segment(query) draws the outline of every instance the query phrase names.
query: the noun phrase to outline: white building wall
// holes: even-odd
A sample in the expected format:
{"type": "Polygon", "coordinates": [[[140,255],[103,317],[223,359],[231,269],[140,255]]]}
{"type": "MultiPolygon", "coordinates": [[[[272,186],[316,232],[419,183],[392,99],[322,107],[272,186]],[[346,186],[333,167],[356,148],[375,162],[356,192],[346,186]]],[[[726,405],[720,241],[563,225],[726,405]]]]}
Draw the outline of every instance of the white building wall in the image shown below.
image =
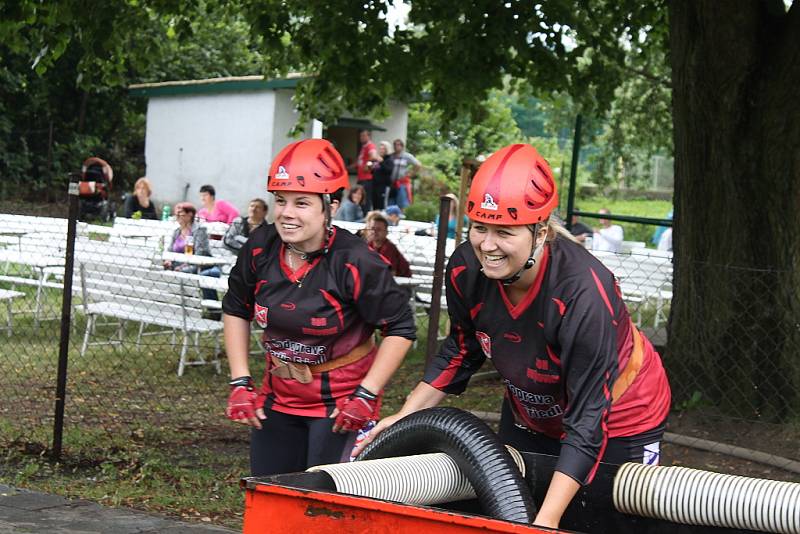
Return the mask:
{"type": "Polygon", "coordinates": [[[391,143],[396,139],[400,138],[407,144],[408,108],[406,104],[394,102],[389,103],[390,116],[382,122],[375,122],[376,125],[385,128],[387,131],[375,131],[372,136],[374,142],[387,141],[391,143]]]}
{"type": "Polygon", "coordinates": [[[300,135],[292,136],[289,134],[295,126],[299,118],[294,102],[292,100],[294,93],[293,89],[274,90],[275,97],[274,116],[274,131],[272,149],[272,154],[277,155],[280,150],[293,141],[312,137],[312,126],[310,123],[300,135]]]}
{"type": "Polygon", "coordinates": [[[249,198],[264,195],[268,165],[273,155],[274,137],[273,129],[276,95],[274,90],[217,94],[153,97],[149,98],[145,153],[148,177],[153,182],[154,196],[157,203],[168,202],[172,204],[185,199],[199,205],[199,187],[205,183],[215,186],[218,198],[227,200],[245,212],[249,198]]]}
{"type": "MultiPolygon", "coordinates": [[[[299,117],[292,99],[294,89],[267,90],[180,96],[154,96],[149,99],[145,146],[146,172],[153,185],[154,200],[159,204],[189,200],[199,207],[199,188],[204,184],[214,185],[218,198],[231,202],[244,213],[251,198],[258,196],[265,198],[272,208],[272,197],[265,192],[268,169],[273,157],[285,146],[294,140],[312,137],[312,124],[308,124],[301,136],[288,136],[299,117]]],[[[405,139],[409,113],[405,104],[390,103],[390,118],[377,124],[387,130],[374,132],[374,141],[405,139]]]]}

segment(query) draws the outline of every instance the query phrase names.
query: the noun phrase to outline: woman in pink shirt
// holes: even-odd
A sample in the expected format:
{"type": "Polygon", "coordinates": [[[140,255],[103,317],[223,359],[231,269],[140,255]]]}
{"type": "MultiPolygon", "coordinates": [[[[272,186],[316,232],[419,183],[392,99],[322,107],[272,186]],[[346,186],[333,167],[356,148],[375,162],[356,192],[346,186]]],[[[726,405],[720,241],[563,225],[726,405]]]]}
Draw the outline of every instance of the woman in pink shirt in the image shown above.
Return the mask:
{"type": "Polygon", "coordinates": [[[229,224],[240,215],[238,211],[232,204],[223,200],[215,200],[215,190],[213,186],[209,185],[203,185],[200,189],[200,197],[203,207],[198,211],[197,216],[201,221],[210,222],[222,222],[229,224]]]}

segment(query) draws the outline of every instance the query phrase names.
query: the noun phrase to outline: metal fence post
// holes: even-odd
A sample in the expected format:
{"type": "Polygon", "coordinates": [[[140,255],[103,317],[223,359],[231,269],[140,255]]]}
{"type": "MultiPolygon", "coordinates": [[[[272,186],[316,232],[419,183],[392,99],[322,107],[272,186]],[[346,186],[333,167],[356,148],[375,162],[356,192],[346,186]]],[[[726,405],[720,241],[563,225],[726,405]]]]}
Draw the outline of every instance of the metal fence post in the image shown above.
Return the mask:
{"type": "Polygon", "coordinates": [[[67,242],[61,315],[59,356],[57,376],[53,439],[52,456],[55,460],[60,459],[62,448],[67,372],[72,302],[72,289],[75,245],[77,221],[79,213],[79,202],[78,175],[74,174],[70,176],[68,191],[69,207],[67,235],[67,242]]]}
{"type": "Polygon", "coordinates": [[[442,288],[444,277],[444,259],[447,240],[450,207],[452,200],[449,196],[440,196],[439,222],[437,232],[437,244],[433,277],[433,285],[431,295],[431,308],[430,308],[426,350],[426,361],[430,361],[438,347],[438,334],[440,310],[441,306],[442,288]]]}
{"type": "Polygon", "coordinates": [[[574,211],[574,201],[577,177],[577,171],[579,160],[581,138],[582,116],[577,114],[575,124],[574,139],[573,143],[568,195],[567,200],[566,218],[565,222],[567,229],[572,230],[572,218],[574,211]]]}

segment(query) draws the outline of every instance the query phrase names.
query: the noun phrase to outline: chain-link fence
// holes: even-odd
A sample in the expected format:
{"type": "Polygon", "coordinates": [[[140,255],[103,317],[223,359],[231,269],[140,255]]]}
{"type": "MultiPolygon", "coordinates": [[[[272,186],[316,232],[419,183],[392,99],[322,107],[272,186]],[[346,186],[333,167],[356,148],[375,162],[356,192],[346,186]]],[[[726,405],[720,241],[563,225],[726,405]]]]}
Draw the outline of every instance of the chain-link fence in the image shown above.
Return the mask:
{"type": "MultiPolygon", "coordinates": [[[[214,228],[209,228],[209,250],[187,256],[163,251],[177,227],[174,222],[117,220],[111,227],[78,223],[75,243],[64,433],[64,451],[87,444],[137,441],[145,446],[160,447],[157,437],[176,431],[191,447],[209,447],[209,436],[237,437],[246,451],[246,429],[232,426],[222,415],[227,395],[227,364],[222,346],[220,300],[227,286],[225,276],[236,257],[223,249],[214,228]]],[[[695,335],[681,337],[695,342],[676,346],[666,336],[673,298],[671,255],[636,247],[621,254],[596,254],[617,276],[634,323],[661,349],[673,389],[674,403],[669,430],[673,441],[771,462],[789,471],[800,469],[797,439],[800,435],[800,405],[797,392],[800,376],[796,298],[786,287],[789,274],[694,265],[683,276],[716,277],[727,290],[683,297],[698,299],[697,311],[719,319],[697,327],[695,335]],[[766,318],[745,307],[732,305],[732,301],[749,299],[748,290],[773,303],[776,311],[766,318]]],[[[0,302],[2,306],[0,366],[0,444],[18,443],[35,452],[51,448],[59,355],[59,330],[65,274],[67,220],[0,214],[0,302]]],[[[403,231],[389,234],[410,261],[415,276],[404,282],[413,291],[420,337],[416,351],[424,354],[432,296],[436,238],[403,231]]],[[[257,336],[253,336],[251,371],[258,377],[264,372],[257,336]]],[[[446,334],[447,319],[445,311],[438,325],[440,334],[446,334]]]]}
{"type": "MultiPolygon", "coordinates": [[[[166,431],[225,424],[218,416],[226,398],[227,375],[221,361],[222,324],[219,320],[219,278],[199,275],[218,273],[230,263],[230,254],[213,257],[173,255],[162,250],[175,228],[174,222],[138,221],[134,225],[96,226],[79,222],[74,247],[70,333],[66,354],[68,358],[64,436],[65,446],[89,442],[101,435],[102,440],[141,438],[151,430],[166,431]],[[164,268],[171,260],[173,269],[164,268]]],[[[7,312],[0,368],[0,387],[4,397],[0,412],[0,436],[4,442],[17,441],[44,448],[51,445],[56,384],[67,243],[67,220],[3,215],[0,233],[2,237],[0,295],[7,312]]]]}

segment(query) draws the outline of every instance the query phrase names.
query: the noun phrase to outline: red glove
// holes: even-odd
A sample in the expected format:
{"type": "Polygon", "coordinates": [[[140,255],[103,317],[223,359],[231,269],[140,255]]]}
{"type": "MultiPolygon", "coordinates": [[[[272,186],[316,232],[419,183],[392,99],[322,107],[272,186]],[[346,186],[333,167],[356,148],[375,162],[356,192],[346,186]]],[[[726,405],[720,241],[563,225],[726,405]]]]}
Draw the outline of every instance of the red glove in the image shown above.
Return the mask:
{"type": "Polygon", "coordinates": [[[377,420],[380,408],[380,397],[370,392],[361,386],[359,386],[350,397],[342,397],[337,400],[336,405],[339,412],[335,420],[333,427],[333,431],[353,432],[361,429],[370,421],[377,420]]]}
{"type": "Polygon", "coordinates": [[[247,376],[236,379],[230,382],[231,388],[231,392],[229,396],[226,412],[227,417],[232,420],[255,418],[256,402],[258,395],[255,389],[253,381],[251,377],[247,376]]]}

